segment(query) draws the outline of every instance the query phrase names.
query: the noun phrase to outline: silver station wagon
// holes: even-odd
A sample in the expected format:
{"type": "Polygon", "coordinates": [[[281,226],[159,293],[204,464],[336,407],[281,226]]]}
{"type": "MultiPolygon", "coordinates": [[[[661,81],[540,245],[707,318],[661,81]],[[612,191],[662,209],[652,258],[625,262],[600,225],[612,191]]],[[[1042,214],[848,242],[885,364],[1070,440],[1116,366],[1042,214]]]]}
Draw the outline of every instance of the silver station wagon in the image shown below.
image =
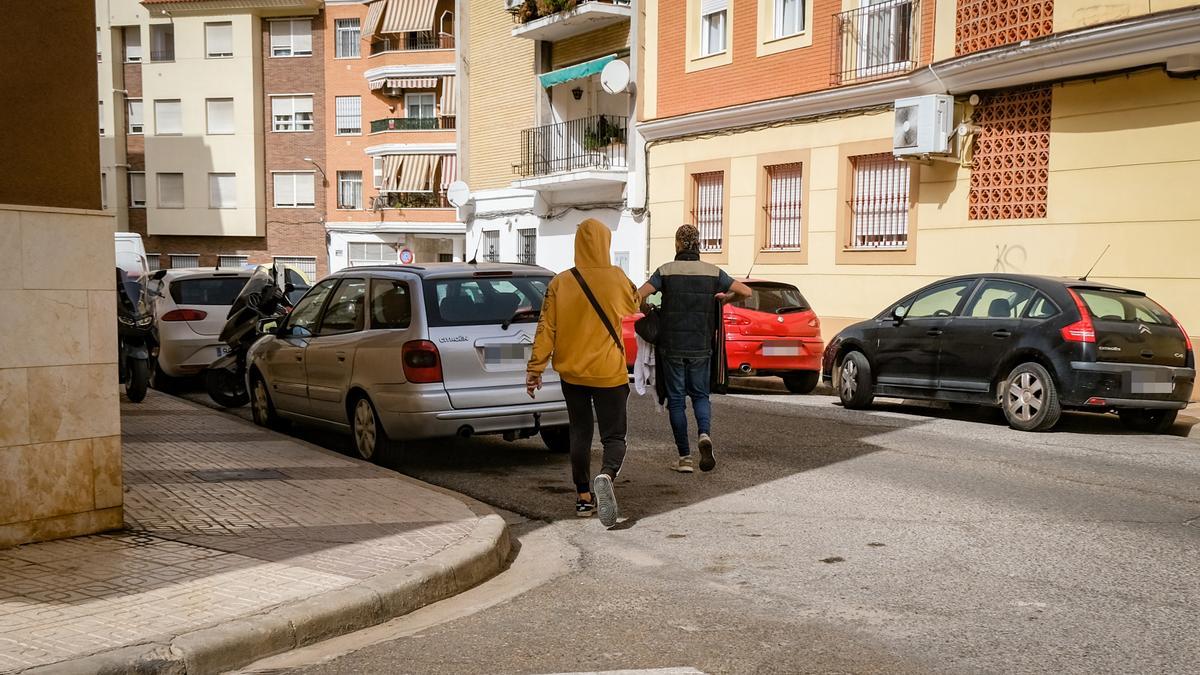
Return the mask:
{"type": "Polygon", "coordinates": [[[346,268],[315,284],[276,327],[264,321],[263,336],[251,347],[248,357],[248,385],[255,422],[269,427],[285,419],[351,432],[359,456],[375,461],[388,442],[478,434],[502,434],[508,441],[540,434],[550,451],[568,450],[567,414],[556,374],[548,370],[535,401],[525,392],[525,370],[546,288],[553,274],[534,265],[483,263],[434,263],[346,268]]]}

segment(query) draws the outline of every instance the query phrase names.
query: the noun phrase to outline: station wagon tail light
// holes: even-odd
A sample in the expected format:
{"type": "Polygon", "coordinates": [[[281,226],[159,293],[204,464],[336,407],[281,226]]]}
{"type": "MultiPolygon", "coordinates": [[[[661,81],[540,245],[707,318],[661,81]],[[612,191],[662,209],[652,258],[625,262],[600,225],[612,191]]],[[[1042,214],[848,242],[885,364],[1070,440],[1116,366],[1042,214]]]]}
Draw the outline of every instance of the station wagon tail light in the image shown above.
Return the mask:
{"type": "Polygon", "coordinates": [[[162,321],[172,322],[179,321],[199,321],[203,320],[207,317],[207,313],[201,310],[187,309],[176,309],[168,312],[161,317],[162,321]]]}
{"type": "Polygon", "coordinates": [[[408,381],[414,383],[433,383],[442,382],[443,378],[438,349],[432,342],[425,340],[416,340],[405,343],[402,348],[402,358],[404,374],[408,381]]]}
{"type": "Polygon", "coordinates": [[[726,325],[745,326],[752,324],[750,320],[732,313],[728,313],[724,315],[724,322],[726,325]]]}
{"type": "Polygon", "coordinates": [[[814,316],[813,318],[808,321],[808,326],[812,328],[820,328],[820,319],[814,316]]]}
{"type": "Polygon", "coordinates": [[[1096,343],[1096,335],[1090,312],[1085,303],[1073,289],[1067,289],[1080,313],[1081,319],[1061,329],[1062,338],[1066,341],[1071,342],[1096,343]]]}
{"type": "Polygon", "coordinates": [[[1187,331],[1177,319],[1172,315],[1170,316],[1180,330],[1184,338],[1187,352],[1193,352],[1193,344],[1190,336],[1187,331]]]}

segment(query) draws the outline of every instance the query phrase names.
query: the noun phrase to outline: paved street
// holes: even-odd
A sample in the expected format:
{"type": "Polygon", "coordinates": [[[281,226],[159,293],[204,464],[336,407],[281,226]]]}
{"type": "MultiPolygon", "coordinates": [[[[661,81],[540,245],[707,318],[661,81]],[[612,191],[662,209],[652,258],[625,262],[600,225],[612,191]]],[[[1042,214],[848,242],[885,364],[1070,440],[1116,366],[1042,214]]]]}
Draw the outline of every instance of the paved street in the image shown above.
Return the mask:
{"type": "Polygon", "coordinates": [[[666,469],[673,451],[664,413],[633,397],[630,457],[617,485],[625,521],[612,531],[574,517],[565,456],[547,454],[538,443],[479,439],[423,444],[389,460],[389,466],[519,514],[529,521],[513,530],[523,539],[549,532],[579,553],[565,573],[507,602],[394,639],[385,634],[346,653],[315,653],[291,664],[305,673],[393,672],[544,673],[690,666],[707,673],[937,671],[1191,672],[1200,655],[1195,598],[1200,596],[1200,445],[1195,417],[1183,416],[1170,437],[1125,433],[1115,418],[1069,415],[1053,434],[1027,434],[1009,430],[997,416],[894,403],[867,414],[842,410],[831,397],[743,394],[717,398],[715,412],[720,465],[712,474],[679,475],[666,469]]]}

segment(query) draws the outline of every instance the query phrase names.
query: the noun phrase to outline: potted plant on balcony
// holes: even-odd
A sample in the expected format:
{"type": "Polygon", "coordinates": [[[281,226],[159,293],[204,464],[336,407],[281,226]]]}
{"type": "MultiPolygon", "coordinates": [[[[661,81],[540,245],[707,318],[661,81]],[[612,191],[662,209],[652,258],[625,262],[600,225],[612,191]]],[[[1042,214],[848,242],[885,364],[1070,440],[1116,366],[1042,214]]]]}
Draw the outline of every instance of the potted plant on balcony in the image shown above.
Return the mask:
{"type": "Polygon", "coordinates": [[[537,11],[539,16],[547,16],[562,11],[573,10],[577,4],[577,0],[536,0],[537,11]]]}
{"type": "Polygon", "coordinates": [[[590,153],[602,153],[607,155],[612,144],[620,140],[622,136],[620,127],[610,123],[605,116],[601,115],[595,124],[584,130],[583,139],[584,149],[590,153]]]}

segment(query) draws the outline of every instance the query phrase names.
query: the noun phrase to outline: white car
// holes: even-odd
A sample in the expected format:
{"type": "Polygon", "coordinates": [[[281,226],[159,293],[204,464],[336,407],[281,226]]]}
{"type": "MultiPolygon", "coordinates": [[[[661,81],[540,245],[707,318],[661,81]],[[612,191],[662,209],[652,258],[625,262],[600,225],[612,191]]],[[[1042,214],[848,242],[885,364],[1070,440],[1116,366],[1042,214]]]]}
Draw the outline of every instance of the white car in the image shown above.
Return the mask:
{"type": "Polygon", "coordinates": [[[163,270],[153,275],[160,283],[154,287],[158,294],[155,310],[159,347],[153,385],[160,389],[169,387],[173,378],[197,375],[228,349],[218,338],[225,323],[229,309],[251,275],[251,270],[234,269],[191,268],[163,270]]]}

